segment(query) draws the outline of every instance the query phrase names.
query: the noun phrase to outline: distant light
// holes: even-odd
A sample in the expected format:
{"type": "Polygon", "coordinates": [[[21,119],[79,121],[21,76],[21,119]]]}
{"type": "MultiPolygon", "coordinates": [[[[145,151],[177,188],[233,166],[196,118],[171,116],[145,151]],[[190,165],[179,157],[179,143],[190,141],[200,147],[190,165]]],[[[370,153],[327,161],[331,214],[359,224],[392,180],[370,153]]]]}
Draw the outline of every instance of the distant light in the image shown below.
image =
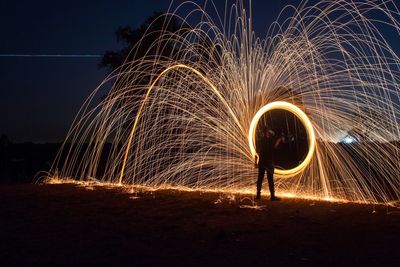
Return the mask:
{"type": "Polygon", "coordinates": [[[347,144],[351,144],[356,142],[357,140],[353,137],[349,135],[345,136],[341,141],[341,143],[347,144]]]}

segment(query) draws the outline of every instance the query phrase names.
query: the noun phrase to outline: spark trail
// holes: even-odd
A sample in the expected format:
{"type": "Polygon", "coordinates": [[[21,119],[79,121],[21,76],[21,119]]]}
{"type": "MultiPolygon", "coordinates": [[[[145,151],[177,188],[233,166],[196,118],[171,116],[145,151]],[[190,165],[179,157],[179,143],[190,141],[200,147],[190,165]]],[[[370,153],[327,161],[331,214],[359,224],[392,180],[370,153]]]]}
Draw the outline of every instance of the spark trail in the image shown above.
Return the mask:
{"type": "Polygon", "coordinates": [[[297,8],[288,5],[270,27],[266,37],[257,38],[251,28],[251,18],[240,1],[233,5],[221,19],[214,20],[207,12],[207,7],[203,8],[192,2],[185,2],[165,16],[165,30],[172,15],[186,25],[195,18],[203,18],[196,24],[173,33],[164,30],[150,47],[160,52],[136,58],[136,51],[151,51],[140,42],[131,50],[134,60],[127,60],[120,69],[112,73],[89,97],[77,115],[50,172],[57,179],[95,180],[99,182],[143,186],[155,188],[168,186],[196,190],[246,191],[255,189],[256,171],[253,166],[255,150],[249,144],[251,124],[255,115],[267,104],[278,101],[294,104],[310,120],[315,136],[315,151],[300,171],[277,179],[277,191],[292,195],[326,199],[343,199],[351,201],[387,203],[400,200],[400,156],[398,142],[400,135],[399,125],[400,105],[400,60],[380,30],[383,26],[398,38],[400,31],[398,8],[393,1],[335,1],[325,0],[313,5],[304,0],[297,8]],[[106,83],[114,83],[104,101],[98,103],[100,91],[106,83]],[[339,142],[349,134],[355,142],[345,146],[339,142]],[[190,7],[192,11],[185,15],[181,14],[190,7]],[[165,51],[172,51],[166,57],[165,51]]]}

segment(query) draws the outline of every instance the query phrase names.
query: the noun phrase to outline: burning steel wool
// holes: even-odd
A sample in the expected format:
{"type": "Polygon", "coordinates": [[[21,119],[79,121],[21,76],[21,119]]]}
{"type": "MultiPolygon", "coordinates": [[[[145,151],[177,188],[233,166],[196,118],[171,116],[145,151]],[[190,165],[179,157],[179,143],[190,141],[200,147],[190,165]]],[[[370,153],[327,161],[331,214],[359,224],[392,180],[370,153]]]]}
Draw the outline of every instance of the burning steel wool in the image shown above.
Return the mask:
{"type": "MultiPolygon", "coordinates": [[[[304,0],[297,9],[289,5],[270,27],[267,36],[257,38],[252,30],[250,11],[239,1],[216,21],[204,9],[192,2],[186,2],[165,16],[165,29],[172,18],[182,20],[182,29],[174,33],[162,30],[150,48],[160,51],[159,55],[147,54],[143,57],[134,57],[137,52],[150,51],[149,44],[138,43],[131,53],[133,60],[128,60],[105,80],[89,97],[77,115],[50,172],[55,177],[61,181],[71,179],[82,181],[96,180],[106,184],[136,185],[154,188],[165,187],[200,190],[255,192],[256,170],[253,165],[256,152],[254,141],[261,116],[274,109],[281,109],[291,113],[302,123],[306,133],[306,153],[297,165],[289,169],[277,169],[276,191],[284,195],[307,196],[319,199],[342,199],[347,201],[387,203],[400,200],[400,154],[399,145],[400,87],[400,59],[380,31],[380,26],[390,27],[394,36],[398,38],[400,33],[400,15],[394,1],[366,1],[334,0],[320,1],[313,6],[304,0]],[[113,86],[99,104],[99,100],[108,82],[113,86]],[[166,43],[173,46],[169,56],[165,57],[166,43]],[[192,7],[192,12],[182,16],[183,7],[192,7]],[[196,25],[188,25],[196,18],[201,18],[196,25]]],[[[298,138],[296,134],[286,132],[287,137],[295,143],[298,138]]]]}

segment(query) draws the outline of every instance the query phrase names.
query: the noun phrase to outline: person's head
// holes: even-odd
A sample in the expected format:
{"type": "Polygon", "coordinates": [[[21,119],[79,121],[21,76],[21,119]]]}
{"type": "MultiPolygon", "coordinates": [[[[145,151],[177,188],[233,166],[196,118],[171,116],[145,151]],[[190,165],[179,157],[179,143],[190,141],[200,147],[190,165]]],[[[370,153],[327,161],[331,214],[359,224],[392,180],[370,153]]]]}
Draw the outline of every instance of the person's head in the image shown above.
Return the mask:
{"type": "Polygon", "coordinates": [[[272,129],[267,129],[265,133],[265,136],[268,138],[272,137],[276,134],[275,133],[272,129]]]}

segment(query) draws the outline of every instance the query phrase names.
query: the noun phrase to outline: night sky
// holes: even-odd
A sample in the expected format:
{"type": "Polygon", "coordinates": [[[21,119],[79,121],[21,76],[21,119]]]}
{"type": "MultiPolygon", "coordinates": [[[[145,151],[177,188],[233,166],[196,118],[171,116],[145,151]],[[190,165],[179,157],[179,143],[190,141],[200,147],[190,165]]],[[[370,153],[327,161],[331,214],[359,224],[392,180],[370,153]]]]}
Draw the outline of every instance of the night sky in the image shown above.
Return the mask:
{"type": "MultiPolygon", "coordinates": [[[[120,26],[130,25],[136,27],[155,11],[168,11],[169,1],[154,0],[136,1],[130,0],[108,1],[103,0],[93,1],[9,1],[0,1],[0,16],[1,32],[0,55],[14,54],[49,55],[53,54],[72,55],[102,55],[105,51],[118,48],[114,32],[120,26]]],[[[37,142],[57,142],[62,141],[76,113],[90,92],[105,78],[106,70],[98,68],[99,57],[0,57],[0,132],[8,135],[11,141],[16,142],[30,141],[37,142]]],[[[258,36],[264,36],[271,22],[275,20],[282,8],[288,4],[298,5],[299,0],[275,1],[253,0],[253,26],[258,36]]],[[[222,14],[225,1],[218,1],[217,1],[222,14]]],[[[182,1],[174,1],[174,7],[182,1]]],[[[201,6],[204,0],[198,0],[198,2],[201,6]]]]}
{"type": "MultiPolygon", "coordinates": [[[[1,116],[0,125],[0,132],[7,134],[12,141],[17,142],[25,141],[44,142],[62,141],[72,120],[82,103],[93,89],[103,80],[107,71],[98,69],[99,58],[20,58],[0,57],[0,75],[1,85],[0,112],[1,116]]],[[[118,48],[114,33],[120,25],[138,25],[156,10],[167,10],[169,4],[165,1],[143,1],[138,4],[134,1],[2,1],[0,5],[0,23],[2,27],[2,36],[0,44],[0,54],[102,54],[107,50],[118,48]]]]}

